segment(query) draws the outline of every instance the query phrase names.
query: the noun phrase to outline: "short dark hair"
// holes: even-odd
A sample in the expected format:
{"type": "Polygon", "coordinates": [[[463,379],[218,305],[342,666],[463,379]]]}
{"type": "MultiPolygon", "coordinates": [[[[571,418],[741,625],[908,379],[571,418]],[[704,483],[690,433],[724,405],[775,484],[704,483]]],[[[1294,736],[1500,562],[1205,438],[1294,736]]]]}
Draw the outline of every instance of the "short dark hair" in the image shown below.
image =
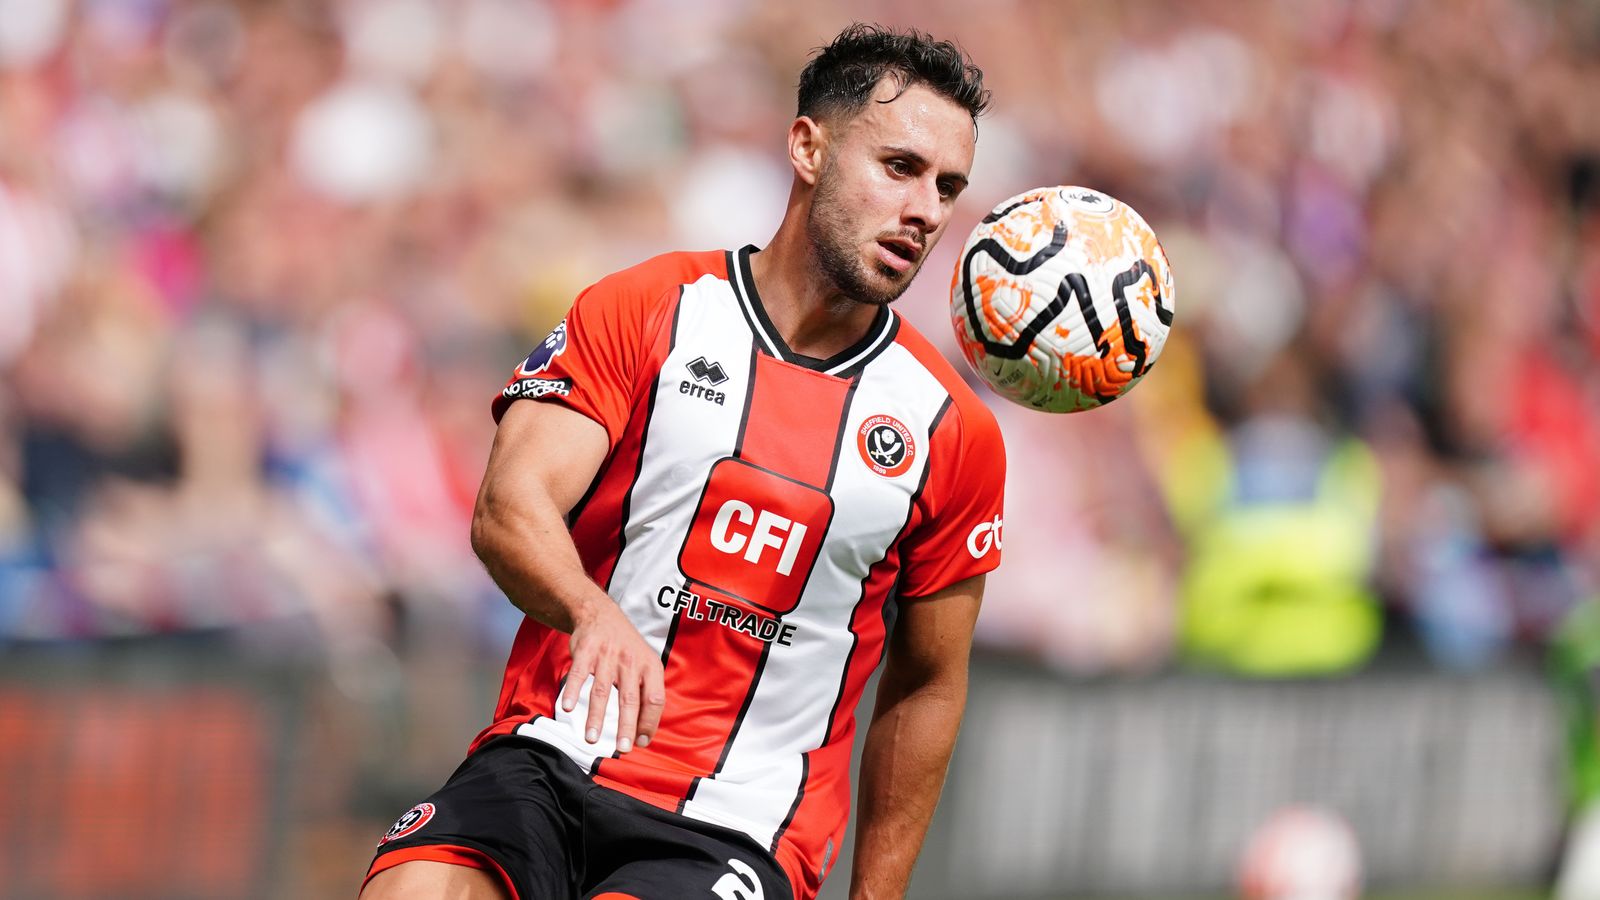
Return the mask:
{"type": "Polygon", "coordinates": [[[987,109],[991,93],[983,88],[983,72],[951,41],[935,41],[930,35],[916,30],[898,31],[874,25],[855,23],[841,31],[829,45],[816,51],[800,75],[798,91],[798,115],[820,119],[834,116],[849,118],[864,108],[878,82],[887,74],[898,79],[901,92],[916,84],[923,84],[966,109],[974,120],[987,109]]]}

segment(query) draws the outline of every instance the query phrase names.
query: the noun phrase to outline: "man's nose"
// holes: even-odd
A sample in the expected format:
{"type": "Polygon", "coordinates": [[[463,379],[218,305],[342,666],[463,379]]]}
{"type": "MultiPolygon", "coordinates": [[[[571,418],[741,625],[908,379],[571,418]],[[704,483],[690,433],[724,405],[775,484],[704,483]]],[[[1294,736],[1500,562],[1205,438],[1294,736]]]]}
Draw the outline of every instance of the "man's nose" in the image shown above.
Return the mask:
{"type": "Polygon", "coordinates": [[[946,212],[937,184],[932,178],[924,178],[917,181],[908,194],[902,214],[902,223],[919,229],[925,235],[937,231],[943,223],[946,212]]]}

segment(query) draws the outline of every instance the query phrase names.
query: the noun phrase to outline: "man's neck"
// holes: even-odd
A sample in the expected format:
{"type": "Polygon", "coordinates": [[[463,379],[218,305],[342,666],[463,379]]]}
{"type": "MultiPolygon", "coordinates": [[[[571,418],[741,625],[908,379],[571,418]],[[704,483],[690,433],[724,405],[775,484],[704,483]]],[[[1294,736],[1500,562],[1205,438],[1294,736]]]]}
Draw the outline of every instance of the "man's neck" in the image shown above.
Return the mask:
{"type": "Polygon", "coordinates": [[[808,242],[802,229],[791,227],[787,219],[767,247],[750,256],[751,273],[768,317],[789,349],[798,354],[825,360],[853,345],[865,335],[878,313],[877,307],[850,299],[842,294],[812,264],[808,242]]]}

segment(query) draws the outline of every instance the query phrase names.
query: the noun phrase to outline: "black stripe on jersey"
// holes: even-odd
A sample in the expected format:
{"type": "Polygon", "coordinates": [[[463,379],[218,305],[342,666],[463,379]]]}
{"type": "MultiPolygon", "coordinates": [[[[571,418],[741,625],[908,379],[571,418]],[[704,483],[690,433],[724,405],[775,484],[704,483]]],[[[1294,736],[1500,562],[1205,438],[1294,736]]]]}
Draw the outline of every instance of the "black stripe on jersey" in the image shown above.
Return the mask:
{"type": "Polygon", "coordinates": [[[822,487],[823,491],[831,494],[833,483],[837,472],[840,459],[845,455],[845,449],[842,445],[845,439],[845,435],[856,390],[860,383],[859,373],[851,379],[842,408],[839,426],[834,445],[834,453],[825,483],[822,487]]]}
{"type": "MultiPolygon", "coordinates": [[[[706,777],[713,779],[722,771],[747,714],[752,705],[773,645],[771,641],[764,645],[752,676],[748,691],[727,737],[718,760],[713,769],[706,777]]],[[[684,798],[680,801],[678,810],[681,814],[684,804],[695,797],[698,785],[705,779],[697,775],[693,780],[684,798]]]]}
{"type": "MultiPolygon", "coordinates": [[[[754,699],[773,645],[768,641],[763,647],[744,700],[726,739],[716,764],[707,777],[714,778],[721,772],[754,699]]],[[[823,490],[826,494],[831,491],[839,460],[843,453],[840,448],[850,416],[850,411],[860,379],[856,377],[852,379],[841,407],[839,425],[833,446],[835,451],[823,490]]],[[[750,409],[750,398],[754,393],[756,359],[753,354],[751,362],[750,389],[747,393],[746,404],[740,427],[736,457],[741,451],[750,409]]],[[[694,797],[702,777],[696,776],[677,809],[681,813],[685,803],[694,797]]]]}
{"type": "Polygon", "coordinates": [[[885,307],[888,317],[887,325],[874,336],[873,330],[860,342],[830,359],[826,373],[843,378],[859,375],[870,362],[892,345],[900,327],[900,317],[885,307]]]}
{"type": "MultiPolygon", "coordinates": [[[[632,494],[638,485],[643,465],[660,382],[660,370],[652,374],[644,421],[640,433],[638,455],[631,481],[622,501],[619,517],[618,549],[604,589],[609,592],[627,542],[626,528],[630,518],[632,494]]],[[[678,335],[679,318],[683,303],[684,285],[680,285],[678,300],[674,307],[667,358],[675,348],[678,335]]]]}
{"type": "Polygon", "coordinates": [[[673,645],[677,634],[682,617],[674,614],[666,637],[660,659],[664,669],[668,663],[673,645]]]}
{"type": "MultiPolygon", "coordinates": [[[[828,716],[821,740],[825,743],[832,730],[843,699],[852,662],[859,644],[859,635],[851,624],[852,642],[841,669],[836,697],[828,716]]],[[[905,520],[893,539],[880,563],[887,559],[890,553],[897,553],[899,543],[903,538],[931,474],[933,461],[931,457],[924,465],[918,484],[909,501],[905,520]]],[[[791,824],[803,800],[809,768],[810,751],[802,755],[802,774],[793,804],[774,836],[768,851],[775,853],[781,839],[791,824]]],[[[861,605],[866,601],[866,587],[876,568],[874,563],[860,582],[860,594],[847,622],[854,623],[861,605]]],[[[933,419],[926,436],[930,443],[942,420],[952,405],[952,399],[948,395],[933,419]]],[[[886,627],[883,647],[877,665],[881,665],[888,649],[889,633],[886,627]]],[[[886,604],[897,595],[897,587],[892,587],[886,604]]]]}
{"type": "Polygon", "coordinates": [[[799,782],[800,786],[791,805],[784,819],[777,830],[768,850],[771,853],[776,854],[780,839],[792,823],[804,796],[804,788],[809,776],[809,768],[810,752],[801,755],[802,765],[799,782]]]}
{"type": "Polygon", "coordinates": [[[759,353],[759,342],[753,342],[750,350],[749,371],[746,392],[736,439],[733,457],[742,459],[742,451],[755,391],[759,353]]]}
{"type": "Polygon", "coordinates": [[[576,523],[578,519],[602,481],[607,469],[603,466],[596,473],[584,493],[569,511],[566,517],[566,524],[569,532],[576,523]]]}
{"type": "Polygon", "coordinates": [[[858,369],[892,343],[898,326],[898,317],[885,305],[880,305],[872,322],[860,340],[825,360],[794,352],[786,343],[768,315],[756,286],[750,264],[750,255],[759,249],[749,244],[735,255],[730,254],[729,275],[747,322],[759,338],[759,342],[770,354],[790,363],[838,377],[847,377],[847,371],[858,369]]]}
{"type": "MultiPolygon", "coordinates": [[[[758,304],[753,303],[745,284],[742,265],[748,258],[748,254],[755,249],[752,245],[748,245],[736,254],[730,250],[727,254],[728,279],[741,311],[748,325],[757,339],[756,343],[770,354],[779,358],[783,358],[778,344],[773,342],[769,333],[758,320],[756,310],[758,304]]],[[[762,310],[762,319],[766,318],[762,310]]],[[[749,283],[753,284],[753,277],[749,283]]]]}

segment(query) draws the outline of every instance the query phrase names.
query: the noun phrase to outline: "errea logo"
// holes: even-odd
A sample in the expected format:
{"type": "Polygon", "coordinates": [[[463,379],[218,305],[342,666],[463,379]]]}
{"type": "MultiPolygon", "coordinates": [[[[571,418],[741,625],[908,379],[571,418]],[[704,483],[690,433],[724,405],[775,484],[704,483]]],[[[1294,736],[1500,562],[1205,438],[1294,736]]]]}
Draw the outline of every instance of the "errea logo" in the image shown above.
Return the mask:
{"type": "Polygon", "coordinates": [[[704,356],[700,356],[687,364],[687,368],[694,381],[680,380],[679,393],[698,398],[720,405],[726,405],[726,393],[712,389],[728,381],[728,376],[719,362],[708,362],[704,356]]]}
{"type": "Polygon", "coordinates": [[[990,521],[986,521],[978,524],[969,535],[967,541],[967,549],[974,559],[981,559],[988,555],[990,551],[1002,549],[1002,532],[1003,522],[1001,516],[997,515],[990,521]]]}
{"type": "Polygon", "coordinates": [[[701,356],[687,364],[687,368],[696,381],[700,381],[713,386],[719,385],[727,380],[727,376],[721,364],[716,362],[707,362],[705,357],[701,356]]]}

